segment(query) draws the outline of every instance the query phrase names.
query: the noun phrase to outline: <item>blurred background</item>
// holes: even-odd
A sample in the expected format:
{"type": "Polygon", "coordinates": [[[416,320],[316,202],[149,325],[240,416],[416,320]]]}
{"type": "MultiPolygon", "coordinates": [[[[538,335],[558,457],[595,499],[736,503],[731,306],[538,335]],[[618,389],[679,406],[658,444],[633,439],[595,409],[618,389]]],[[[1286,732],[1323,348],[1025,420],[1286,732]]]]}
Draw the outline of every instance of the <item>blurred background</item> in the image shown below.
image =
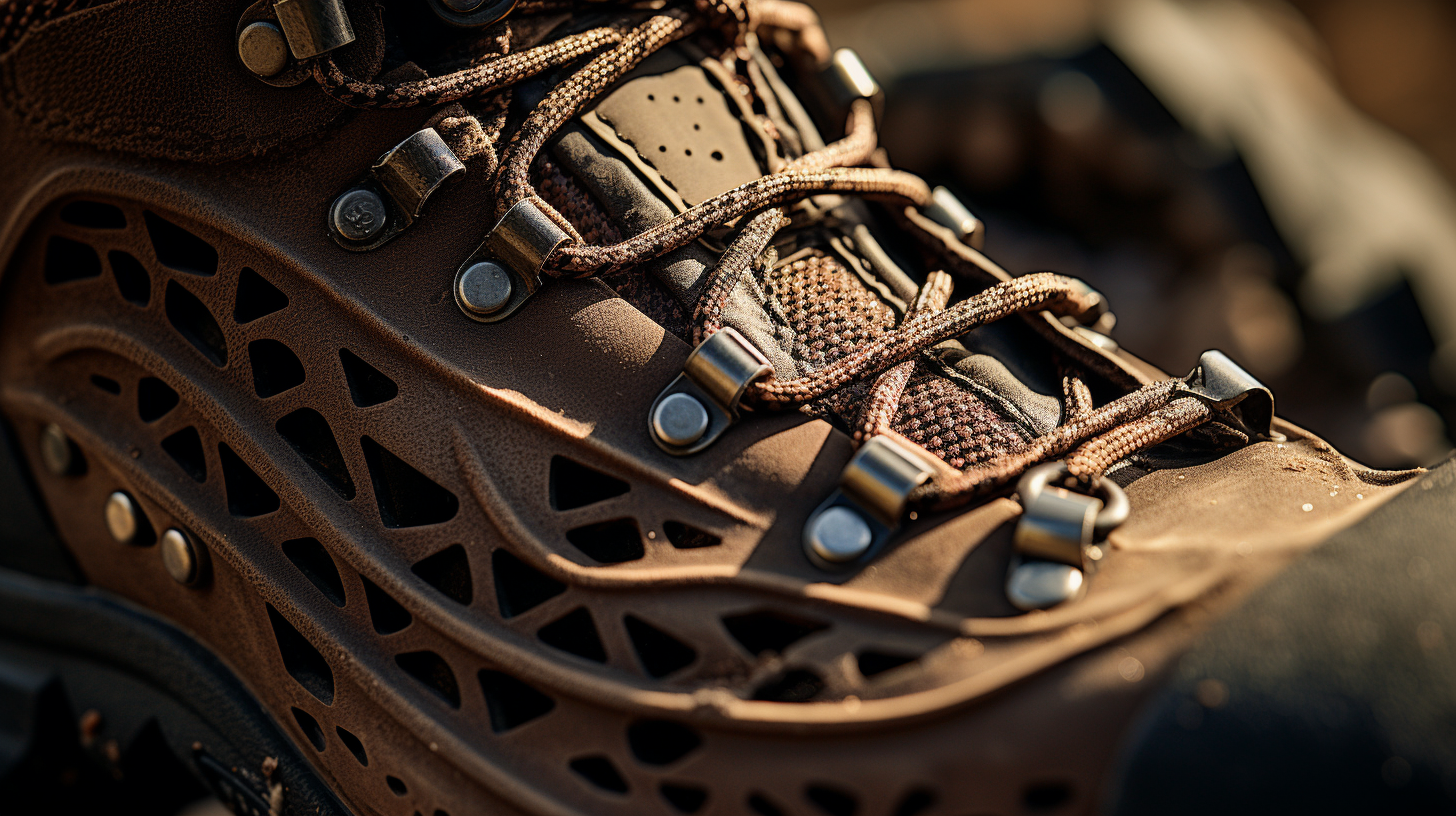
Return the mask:
{"type": "Polygon", "coordinates": [[[1049,269],[1081,277],[1107,295],[1119,319],[1113,338],[1173,374],[1185,375],[1205,348],[1221,347],[1274,390],[1279,411],[1369,466],[1429,465],[1449,455],[1456,412],[1456,32],[1456,4],[1435,0],[813,0],[835,45],[855,48],[888,92],[880,137],[895,164],[952,189],[987,224],[986,253],[1015,274],[1049,269]]]}

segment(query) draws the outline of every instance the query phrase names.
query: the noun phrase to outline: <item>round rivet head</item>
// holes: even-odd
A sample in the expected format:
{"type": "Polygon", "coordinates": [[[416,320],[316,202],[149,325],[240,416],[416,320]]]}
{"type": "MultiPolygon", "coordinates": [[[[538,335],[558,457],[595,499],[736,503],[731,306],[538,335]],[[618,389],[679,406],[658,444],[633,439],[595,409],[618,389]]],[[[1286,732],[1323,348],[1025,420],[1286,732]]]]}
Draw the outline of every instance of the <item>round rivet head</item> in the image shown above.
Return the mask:
{"type": "Polygon", "coordinates": [[[666,444],[682,447],[690,445],[702,438],[708,429],[710,418],[706,409],[699,400],[688,394],[682,393],[674,393],[661,400],[656,407],[652,419],[652,427],[655,434],[666,444]]]}
{"type": "Polygon", "coordinates": [[[482,261],[472,265],[461,274],[457,283],[459,301],[464,308],[479,315],[488,315],[499,311],[510,302],[513,291],[513,285],[510,277],[504,268],[494,262],[482,261]]]}
{"type": "Polygon", "coordinates": [[[1046,609],[1073,599],[1079,594],[1083,587],[1084,575],[1080,569],[1066,564],[1042,561],[1026,561],[1013,568],[1007,582],[1007,595],[1012,604],[1023,611],[1046,609]]]}
{"type": "Polygon", "coordinates": [[[113,539],[122,544],[130,544],[135,542],[140,528],[138,521],[138,509],[134,500],[126,492],[116,491],[108,497],[104,512],[107,528],[113,539]]]}
{"type": "Polygon", "coordinates": [[[827,509],[811,520],[805,530],[804,543],[810,553],[827,562],[838,564],[850,562],[864,555],[869,549],[873,541],[872,531],[863,516],[847,507],[835,506],[827,509]]]}
{"type": "Polygon", "coordinates": [[[335,232],[348,241],[366,241],[378,234],[388,222],[388,211],[382,198],[372,190],[357,188],[342,194],[331,207],[330,222],[335,232]]]}
{"type": "Polygon", "coordinates": [[[289,56],[289,47],[285,36],[279,27],[267,22],[255,22],[245,27],[238,37],[238,55],[244,66],[255,75],[262,77],[272,77],[283,71],[287,67],[289,56]]]}
{"type": "Polygon", "coordinates": [[[185,533],[175,528],[170,528],[161,537],[161,554],[165,569],[178,583],[187,585],[195,584],[201,573],[201,557],[199,546],[185,533]]]}
{"type": "Polygon", "coordinates": [[[43,429],[40,439],[40,452],[43,465],[52,475],[63,476],[72,473],[76,466],[76,450],[74,444],[63,430],[52,422],[43,429]]]}

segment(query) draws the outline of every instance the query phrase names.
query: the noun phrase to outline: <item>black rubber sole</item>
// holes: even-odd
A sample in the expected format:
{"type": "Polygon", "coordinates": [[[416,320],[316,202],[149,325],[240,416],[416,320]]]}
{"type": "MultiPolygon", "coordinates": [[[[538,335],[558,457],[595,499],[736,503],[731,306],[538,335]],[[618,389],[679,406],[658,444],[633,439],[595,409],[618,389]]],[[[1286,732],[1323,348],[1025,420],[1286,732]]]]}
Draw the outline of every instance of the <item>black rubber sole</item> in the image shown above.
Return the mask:
{"type": "Polygon", "coordinates": [[[276,801],[278,814],[344,815],[349,813],[234,674],[208,650],[172,625],[108,594],[0,569],[0,812],[17,816],[70,813],[165,815],[211,792],[238,814],[267,816],[276,801]]]}

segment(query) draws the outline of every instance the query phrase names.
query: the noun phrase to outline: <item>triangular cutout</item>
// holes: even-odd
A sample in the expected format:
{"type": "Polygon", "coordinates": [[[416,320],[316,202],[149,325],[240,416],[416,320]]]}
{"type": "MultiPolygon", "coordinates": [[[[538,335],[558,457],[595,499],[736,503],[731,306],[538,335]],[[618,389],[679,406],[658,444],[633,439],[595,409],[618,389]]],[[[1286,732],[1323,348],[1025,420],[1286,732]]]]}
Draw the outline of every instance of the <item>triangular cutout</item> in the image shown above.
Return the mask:
{"type": "Polygon", "coordinates": [[[473,585],[468,557],[463,546],[455,544],[414,564],[411,570],[419,577],[450,599],[463,605],[469,605],[473,598],[473,585]]]}
{"type": "Polygon", "coordinates": [[[228,357],[228,351],[225,337],[218,323],[206,306],[193,294],[175,281],[169,281],[165,291],[165,312],[172,326],[206,358],[219,367],[225,367],[228,357]]]}
{"type": "Polygon", "coordinates": [[[612,793],[628,793],[629,785],[610,760],[604,756],[597,755],[574,759],[568,764],[572,770],[596,787],[612,793]]]}
{"type": "Polygon", "coordinates": [[[200,276],[212,276],[217,272],[219,256],[217,252],[207,241],[149,211],[144,213],[145,224],[157,258],[161,264],[172,269],[200,276]]]}
{"type": "Polygon", "coordinates": [[[598,663],[606,663],[607,656],[590,613],[586,608],[581,607],[540,629],[537,634],[542,642],[561,650],[598,663]]]}
{"type": "Polygon", "coordinates": [[[445,522],[456,516],[459,504],[456,496],[381,446],[366,435],[361,441],[382,520],[386,527],[395,528],[415,527],[445,522]]]}
{"type": "Polygon", "coordinates": [[[641,533],[634,518],[621,518],[578,527],[568,531],[566,535],[568,541],[587,556],[601,563],[619,563],[641,559],[645,554],[641,533]]]}
{"type": "Polygon", "coordinates": [[[224,443],[219,443],[219,452],[226,490],[229,511],[234,517],[248,518],[269,514],[279,509],[280,503],[278,496],[253,470],[224,443]]]}
{"type": "Polygon", "coordinates": [[[550,499],[553,509],[561,511],[574,509],[592,504],[627,493],[631,489],[628,483],[562,456],[553,456],[550,466],[550,499]]]}
{"type": "Polygon", "coordinates": [[[564,584],[549,577],[527,565],[505,550],[497,549],[492,554],[492,567],[495,589],[500,611],[503,617],[511,618],[524,613],[563,593],[566,588],[564,584]]]}
{"type": "Polygon", "coordinates": [[[121,250],[111,250],[107,256],[119,291],[124,299],[136,306],[143,307],[149,305],[151,294],[151,278],[145,267],[133,256],[121,250]]]}
{"type": "Polygon", "coordinates": [[[701,746],[702,738],[696,730],[681,723],[668,720],[638,720],[628,727],[627,734],[629,747],[635,757],[644,764],[655,766],[666,766],[678,761],[701,746]]]}
{"type": "Polygon", "coordinates": [[[720,546],[723,540],[718,536],[684,523],[673,521],[666,521],[664,525],[664,531],[669,541],[674,548],[681,549],[693,549],[720,546]]]}
{"type": "Polygon", "coordinates": [[[555,708],[554,700],[521,680],[501,672],[490,670],[480,670],[479,678],[488,707],[492,730],[496,733],[504,733],[546,715],[555,708]]]}
{"type": "Polygon", "coordinates": [[[163,439],[160,444],[163,449],[182,469],[190,478],[199,483],[205,482],[207,476],[206,459],[200,435],[195,427],[188,426],[163,439]]]}
{"type": "Polygon", "coordinates": [[[461,702],[459,688],[452,670],[443,658],[431,651],[425,650],[400,654],[396,656],[396,663],[401,669],[424,685],[437,696],[453,708],[458,708],[461,702]]]}
{"type": "Polygon", "coordinates": [[[353,500],[356,493],[355,485],[327,420],[318,412],[310,408],[301,408],[280,419],[276,424],[276,429],[302,459],[345,501],[353,500]]]}
{"type": "Polygon", "coordinates": [[[827,628],[828,624],[794,615],[768,610],[761,610],[743,614],[723,617],[722,621],[728,632],[751,653],[758,655],[771,651],[781,653],[790,645],[809,635],[827,628]]]}
{"type": "Polygon", "coordinates": [[[336,565],[323,546],[316,538],[302,538],[286,541],[281,546],[283,552],[300,572],[334,605],[342,608],[345,604],[345,593],[344,586],[336,565]]]}
{"type": "Polygon", "coordinates": [[[856,654],[857,666],[862,676],[870,678],[913,662],[918,658],[873,650],[866,650],[856,654]]]}
{"type": "Polygon", "coordinates": [[[249,344],[249,353],[255,392],[261,398],[267,398],[280,394],[304,383],[307,375],[302,364],[295,353],[280,341],[269,339],[260,339],[249,344]]]}
{"type": "Polygon", "coordinates": [[[360,576],[364,587],[366,600],[374,629],[379,635],[388,635],[402,630],[412,623],[412,615],[390,595],[367,578],[360,576]]]}
{"type": "Polygon", "coordinates": [[[357,407],[363,408],[381,404],[393,399],[398,393],[398,386],[394,381],[374,367],[346,349],[340,349],[339,354],[341,363],[350,392],[352,400],[357,407]]]}
{"type": "Polygon", "coordinates": [[[153,377],[144,377],[139,381],[137,393],[139,417],[145,422],[150,423],[163,417],[179,404],[180,398],[177,392],[160,379],[153,377]]]}
{"type": "Polygon", "coordinates": [[[289,302],[287,295],[250,268],[244,268],[240,271],[235,303],[234,317],[237,324],[246,324],[285,308],[289,302]]]}
{"type": "Polygon", "coordinates": [[[665,677],[693,663],[697,656],[694,649],[672,636],[632,615],[626,615],[624,619],[625,627],[640,662],[646,672],[654,678],[665,677]]]}
{"type": "Polygon", "coordinates": [[[289,622],[270,604],[265,604],[266,609],[285,669],[296,682],[325,705],[331,705],[334,697],[334,678],[330,667],[320,652],[289,622]]]}

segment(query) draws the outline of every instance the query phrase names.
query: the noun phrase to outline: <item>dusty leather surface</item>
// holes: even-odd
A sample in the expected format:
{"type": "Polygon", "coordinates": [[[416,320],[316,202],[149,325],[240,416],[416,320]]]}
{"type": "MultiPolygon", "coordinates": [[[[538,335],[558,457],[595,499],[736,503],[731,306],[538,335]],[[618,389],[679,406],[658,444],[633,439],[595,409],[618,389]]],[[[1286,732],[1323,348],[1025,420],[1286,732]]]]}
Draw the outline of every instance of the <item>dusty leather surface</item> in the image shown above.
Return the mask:
{"type": "MultiPolygon", "coordinates": [[[[329,201],[373,159],[421,126],[427,112],[399,111],[344,118],[327,144],[302,142],[231,168],[95,153],[69,140],[45,141],[13,105],[0,112],[0,153],[26,160],[0,179],[5,270],[0,286],[0,401],[64,540],[87,579],[172,619],[222,655],[288,730],[343,799],[362,813],[666,813],[661,785],[687,786],[707,794],[702,813],[742,813],[755,795],[797,814],[824,788],[852,796],[857,814],[888,814],[923,789],[941,812],[1016,813],[1050,796],[1069,812],[1089,812],[1099,800],[1113,751],[1130,717],[1200,630],[1305,549],[1370,512],[1402,488],[1378,485],[1303,430],[1280,424],[1285,443],[1263,442],[1206,463],[1155,471],[1130,484],[1133,518],[1115,533],[1085,598],[1045,613],[1017,614],[1003,596],[1017,503],[1005,497],[911,523],[886,554],[859,572],[825,574],[806,560],[799,540],[806,516],[832,490],[852,443],[826,423],[799,414],[750,416],[698,457],[668,457],[646,435],[650,402],[679,370],[690,349],[597,282],[551,283],[510,321],[484,326],[464,318],[449,293],[456,265],[482,240],[486,179],[476,173],[436,194],[422,223],[374,253],[346,253],[324,231],[329,201]],[[179,525],[210,552],[210,577],[198,588],[181,587],[162,570],[157,548],[120,546],[107,535],[100,509],[117,488],[136,496],[156,530],[179,525]],[[366,451],[378,444],[457,498],[456,512],[428,526],[389,526],[366,451]],[[342,498],[278,433],[278,421],[305,407],[324,416],[357,492],[342,498]],[[549,714],[497,733],[479,672],[505,672],[555,701],[549,714]],[[218,251],[218,271],[208,277],[165,268],[145,225],[147,211],[171,221],[218,251]],[[553,458],[563,457],[628,484],[626,493],[560,510],[551,499],[553,458]],[[173,284],[195,296],[217,322],[229,361],[218,367],[175,328],[166,305],[173,284]],[[311,693],[286,666],[269,607],[318,651],[333,680],[328,703],[311,693]],[[756,654],[729,632],[724,618],[765,611],[823,628],[756,654]],[[643,719],[684,723],[701,743],[664,765],[642,760],[626,736],[643,719]],[[299,359],[305,381],[272,397],[258,397],[250,349],[259,340],[279,341],[299,359]],[[641,558],[602,564],[570,540],[572,531],[628,518],[637,524],[641,558]],[[282,542],[315,537],[339,571],[346,603],[336,607],[283,555],[282,542]],[[565,587],[525,612],[504,614],[500,552],[565,587]],[[59,423],[88,457],[85,476],[56,478],[38,467],[38,434],[47,422],[59,423]],[[252,516],[231,511],[223,444],[277,496],[278,509],[252,516]],[[458,543],[466,555],[472,600],[461,604],[416,574],[417,563],[458,543]],[[629,615],[690,646],[692,662],[655,677],[631,637],[629,615]],[[597,661],[544,644],[539,631],[581,609],[590,613],[606,659],[597,661]],[[339,352],[345,348],[398,384],[397,397],[361,409],[350,396],[339,352]],[[47,246],[55,235],[94,248],[99,276],[47,284],[47,246]],[[233,317],[244,268],[287,295],[287,307],[243,324],[233,317]],[[150,303],[140,308],[120,298],[111,252],[127,252],[149,271],[150,303]],[[127,226],[105,230],[65,223],[60,210],[78,198],[119,207],[127,226]],[[824,687],[809,703],[751,699],[791,671],[814,672],[824,687]],[[192,480],[160,443],[184,428],[198,431],[208,476],[192,480]],[[449,668],[458,703],[404,669],[398,656],[428,651],[449,668]],[[180,395],[178,406],[149,424],[137,412],[139,382],[157,376],[180,395]],[[409,611],[407,627],[381,635],[365,597],[366,579],[409,611]],[[628,785],[622,794],[589,785],[569,762],[606,757],[628,785]],[[913,662],[867,679],[856,658],[870,650],[913,658],[913,662]],[[673,547],[668,522],[690,525],[720,539],[716,546],[673,547]],[[311,749],[291,709],[299,708],[322,724],[327,748],[311,749]],[[331,735],[341,725],[365,742],[371,761],[364,767],[331,735]],[[119,383],[118,395],[92,385],[95,373],[119,383]]],[[[238,72],[211,86],[241,111],[256,94],[301,124],[332,120],[332,102],[253,83],[238,72]]],[[[1132,357],[1100,357],[1094,393],[1105,395],[1155,373],[1132,357]]],[[[1048,318],[1033,318],[1029,336],[1090,360],[1100,353],[1048,318]]],[[[962,282],[980,284],[1006,274],[958,244],[962,282]]],[[[198,37],[214,50],[228,44],[220,24],[198,37]]],[[[948,235],[911,214],[923,241],[948,235]]]]}

